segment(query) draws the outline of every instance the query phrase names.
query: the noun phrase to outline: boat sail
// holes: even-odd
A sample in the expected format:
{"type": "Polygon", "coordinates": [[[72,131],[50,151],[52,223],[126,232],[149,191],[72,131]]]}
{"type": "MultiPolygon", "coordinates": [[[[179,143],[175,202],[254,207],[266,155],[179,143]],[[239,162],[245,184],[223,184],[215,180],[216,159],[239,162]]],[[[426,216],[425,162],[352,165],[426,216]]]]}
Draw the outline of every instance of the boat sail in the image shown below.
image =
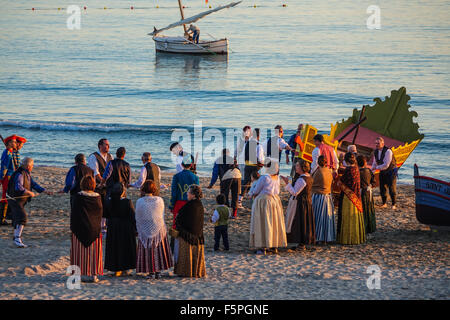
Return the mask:
{"type": "Polygon", "coordinates": [[[191,54],[227,54],[229,43],[227,38],[210,41],[204,40],[200,40],[198,44],[195,43],[183,36],[175,37],[170,37],[162,35],[161,32],[180,26],[183,26],[186,35],[186,25],[193,23],[210,14],[220,10],[233,7],[242,2],[242,1],[233,2],[198,14],[188,18],[184,18],[184,14],[183,7],[180,0],[178,0],[181,16],[181,20],[159,29],[154,28],[153,32],[149,33],[155,42],[155,48],[157,52],[165,52],[191,54]]]}

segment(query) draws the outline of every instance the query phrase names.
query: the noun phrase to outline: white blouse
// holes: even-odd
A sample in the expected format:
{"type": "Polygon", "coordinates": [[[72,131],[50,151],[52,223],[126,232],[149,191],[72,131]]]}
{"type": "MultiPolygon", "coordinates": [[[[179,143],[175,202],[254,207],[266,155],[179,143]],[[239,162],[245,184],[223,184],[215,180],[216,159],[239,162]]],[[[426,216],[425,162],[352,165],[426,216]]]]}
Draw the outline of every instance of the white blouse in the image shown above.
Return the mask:
{"type": "Polygon", "coordinates": [[[297,195],[303,190],[306,185],[306,184],[305,180],[300,177],[305,176],[311,176],[307,173],[305,173],[300,176],[295,183],[293,187],[292,184],[288,184],[285,186],[285,190],[289,192],[292,196],[296,196],[297,195]]]}
{"type": "Polygon", "coordinates": [[[280,192],[280,179],[278,175],[276,179],[272,179],[270,175],[262,175],[258,180],[252,193],[251,194],[249,193],[250,196],[255,196],[260,194],[273,195],[278,195],[280,192]]]}

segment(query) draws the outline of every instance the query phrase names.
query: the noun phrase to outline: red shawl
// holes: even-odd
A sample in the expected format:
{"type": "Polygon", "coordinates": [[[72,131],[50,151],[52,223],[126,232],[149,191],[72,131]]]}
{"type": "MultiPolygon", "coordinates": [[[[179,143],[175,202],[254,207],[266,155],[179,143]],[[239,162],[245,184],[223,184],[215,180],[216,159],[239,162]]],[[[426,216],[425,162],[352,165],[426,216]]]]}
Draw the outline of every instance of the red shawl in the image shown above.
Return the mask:
{"type": "Polygon", "coordinates": [[[359,169],[355,166],[350,166],[345,169],[344,173],[340,179],[342,191],[357,208],[360,212],[364,212],[363,211],[362,203],[360,193],[360,176],[359,169]]]}

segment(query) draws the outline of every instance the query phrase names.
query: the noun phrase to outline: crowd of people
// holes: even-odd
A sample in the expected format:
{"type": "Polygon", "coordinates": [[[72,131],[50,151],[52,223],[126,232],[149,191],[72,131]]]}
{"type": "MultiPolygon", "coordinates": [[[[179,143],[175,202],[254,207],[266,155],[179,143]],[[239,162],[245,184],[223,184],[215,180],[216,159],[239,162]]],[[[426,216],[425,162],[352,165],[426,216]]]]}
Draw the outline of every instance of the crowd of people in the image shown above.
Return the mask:
{"type": "MultiPolygon", "coordinates": [[[[343,159],[339,159],[334,149],[325,143],[322,135],[318,134],[314,137],[315,148],[312,152],[312,163],[304,160],[299,156],[304,147],[301,136],[302,124],[287,143],[283,138],[283,127],[277,125],[274,136],[260,144],[259,129],[245,126],[233,156],[228,149],[223,149],[222,154],[214,163],[211,180],[207,188],[211,188],[220,180],[220,191],[216,198],[217,205],[209,220],[214,226],[214,250],[220,250],[221,239],[225,250],[230,250],[228,230],[229,219],[236,219],[245,199],[252,199],[249,245],[258,254],[275,253],[291,244],[290,250],[307,249],[318,244],[335,243],[354,245],[365,243],[367,234],[376,231],[375,209],[372,192],[375,183],[373,170],[380,170],[380,191],[384,208],[386,204],[388,188],[395,209],[396,166],[392,151],[385,146],[382,136],[377,139],[372,168],[368,168],[366,156],[358,155],[355,146],[350,145],[343,159]],[[290,177],[280,175],[281,153],[286,150],[286,164],[293,164],[290,177]],[[289,196],[288,205],[285,209],[280,198],[282,183],[289,196]],[[337,217],[335,213],[333,186],[339,187],[337,217]]],[[[173,217],[171,227],[167,229],[164,219],[165,205],[160,193],[166,186],[161,183],[161,169],[152,160],[151,152],[144,152],[141,159],[143,164],[137,181],[132,184],[130,164],[125,160],[126,150],[123,146],[117,149],[115,159],[109,152],[109,140],[99,139],[98,150],[87,157],[83,154],[76,154],[74,166],[67,172],[64,188],[58,192],[70,194],[70,224],[71,236],[70,263],[79,267],[86,281],[98,282],[104,268],[116,276],[128,275],[134,270],[158,279],[163,271],[173,267],[174,274],[185,277],[206,277],[204,237],[205,210],[202,203],[203,194],[196,171],[196,160],[176,142],[169,148],[176,158],[176,173],[173,177],[170,189],[171,196],[169,207],[173,217]],[[141,195],[135,206],[127,196],[127,188],[139,188],[141,195]],[[102,248],[104,239],[106,245],[104,258],[102,248]]],[[[32,179],[33,159],[26,157],[20,162],[19,151],[26,139],[13,135],[4,140],[6,148],[1,157],[2,205],[2,224],[8,224],[6,220],[10,219],[14,228],[14,242],[17,247],[26,247],[22,240],[22,232],[27,220],[25,206],[36,194],[32,191],[49,193],[32,179]]]]}

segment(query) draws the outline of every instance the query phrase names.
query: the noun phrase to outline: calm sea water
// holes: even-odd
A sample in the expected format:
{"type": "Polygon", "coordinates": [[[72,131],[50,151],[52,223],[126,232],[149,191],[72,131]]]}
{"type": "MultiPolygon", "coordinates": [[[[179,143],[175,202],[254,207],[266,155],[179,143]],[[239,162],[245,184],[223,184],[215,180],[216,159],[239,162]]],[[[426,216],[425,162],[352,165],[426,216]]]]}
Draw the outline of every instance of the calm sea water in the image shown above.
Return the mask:
{"type": "MultiPolygon", "coordinates": [[[[450,1],[311,1],[245,1],[237,7],[214,14],[198,22],[202,38],[228,37],[232,51],[228,58],[156,55],[151,37],[145,35],[155,27],[160,28],[179,19],[177,0],[123,1],[7,1],[1,0],[0,19],[0,132],[4,137],[15,132],[30,139],[21,152],[36,159],[36,165],[71,166],[75,153],[95,151],[98,138],[108,137],[113,151],[120,146],[128,147],[127,160],[137,169],[140,165],[140,156],[143,151],[151,151],[156,162],[168,168],[173,168],[168,150],[173,129],[183,127],[191,130],[195,120],[201,120],[206,128],[241,128],[246,124],[268,130],[281,123],[289,136],[300,122],[313,124],[323,133],[329,132],[330,124],[350,116],[353,108],[372,103],[372,98],[389,96],[391,90],[406,86],[412,108],[420,115],[416,119],[425,138],[400,170],[400,181],[412,183],[412,165],[417,162],[424,174],[449,181],[450,129],[450,93],[447,86],[450,81],[450,1]],[[67,4],[76,4],[82,8],[81,30],[67,30],[67,4]],[[369,30],[366,26],[368,5],[378,5],[381,9],[381,30],[369,30]]],[[[209,9],[203,0],[184,0],[186,17],[209,9]]],[[[210,163],[198,167],[204,175],[211,169],[210,163]]],[[[180,36],[182,28],[177,28],[166,33],[180,36]]],[[[208,2],[214,7],[228,2],[212,0],[208,2]]]]}

